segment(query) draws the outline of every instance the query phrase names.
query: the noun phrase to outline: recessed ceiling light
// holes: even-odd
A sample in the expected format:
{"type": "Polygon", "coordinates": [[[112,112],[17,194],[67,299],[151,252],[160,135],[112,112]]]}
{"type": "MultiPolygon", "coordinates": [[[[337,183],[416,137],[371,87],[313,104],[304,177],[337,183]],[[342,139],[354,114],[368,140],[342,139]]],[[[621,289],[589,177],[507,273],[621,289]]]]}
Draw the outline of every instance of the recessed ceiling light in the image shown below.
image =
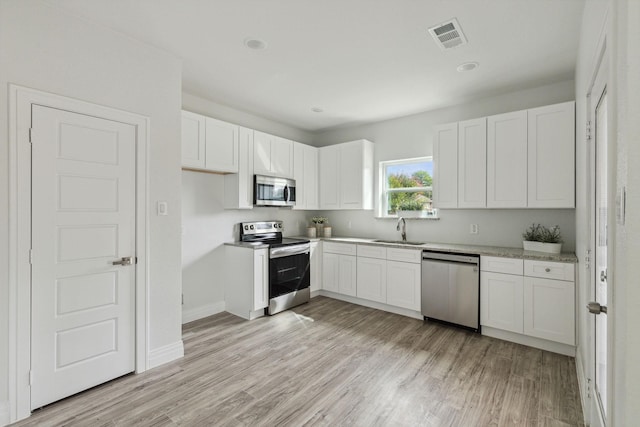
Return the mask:
{"type": "Polygon", "coordinates": [[[317,107],[313,107],[312,109],[311,107],[311,111],[315,112],[316,113],[322,113],[324,110],[321,108],[317,107]]]}
{"type": "Polygon", "coordinates": [[[479,66],[479,62],[466,62],[461,64],[457,67],[457,71],[459,72],[463,72],[470,71],[475,69],[479,66]]]}
{"type": "Polygon", "coordinates": [[[245,45],[250,49],[255,50],[262,50],[266,49],[267,45],[264,41],[258,39],[252,38],[248,38],[244,40],[245,45]]]}

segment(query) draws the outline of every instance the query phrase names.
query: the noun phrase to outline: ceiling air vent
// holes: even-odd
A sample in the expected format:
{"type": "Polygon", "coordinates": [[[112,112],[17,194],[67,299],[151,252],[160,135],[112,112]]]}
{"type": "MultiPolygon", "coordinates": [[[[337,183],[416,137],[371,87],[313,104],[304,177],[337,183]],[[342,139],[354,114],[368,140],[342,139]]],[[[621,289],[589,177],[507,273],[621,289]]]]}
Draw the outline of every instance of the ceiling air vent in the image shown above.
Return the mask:
{"type": "Polygon", "coordinates": [[[429,32],[435,40],[439,47],[443,50],[454,48],[468,43],[457,20],[454,18],[448,21],[428,29],[429,32]]]}

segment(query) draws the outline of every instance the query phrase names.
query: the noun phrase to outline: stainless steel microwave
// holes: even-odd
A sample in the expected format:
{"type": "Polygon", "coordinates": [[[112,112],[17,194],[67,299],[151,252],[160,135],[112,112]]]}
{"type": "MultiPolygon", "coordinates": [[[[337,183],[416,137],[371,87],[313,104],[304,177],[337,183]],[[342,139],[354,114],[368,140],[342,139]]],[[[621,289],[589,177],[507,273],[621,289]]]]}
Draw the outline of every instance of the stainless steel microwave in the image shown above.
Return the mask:
{"type": "Polygon", "coordinates": [[[295,180],[291,179],[274,177],[261,175],[254,175],[254,205],[259,206],[294,206],[296,202],[296,188],[295,180]]]}

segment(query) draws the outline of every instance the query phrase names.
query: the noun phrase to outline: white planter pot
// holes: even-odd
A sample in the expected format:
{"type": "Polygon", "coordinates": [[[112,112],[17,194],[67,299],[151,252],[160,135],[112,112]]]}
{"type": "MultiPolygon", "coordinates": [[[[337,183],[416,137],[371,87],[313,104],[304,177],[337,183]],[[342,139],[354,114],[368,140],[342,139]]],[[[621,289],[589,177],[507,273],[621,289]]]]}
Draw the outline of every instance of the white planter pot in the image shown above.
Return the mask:
{"type": "Polygon", "coordinates": [[[420,218],[424,216],[424,211],[420,210],[406,211],[397,210],[397,215],[398,217],[409,218],[420,218]]]}
{"type": "Polygon", "coordinates": [[[561,252],[562,247],[562,243],[547,243],[531,241],[523,241],[523,247],[525,251],[531,251],[549,253],[557,254],[561,252]]]}

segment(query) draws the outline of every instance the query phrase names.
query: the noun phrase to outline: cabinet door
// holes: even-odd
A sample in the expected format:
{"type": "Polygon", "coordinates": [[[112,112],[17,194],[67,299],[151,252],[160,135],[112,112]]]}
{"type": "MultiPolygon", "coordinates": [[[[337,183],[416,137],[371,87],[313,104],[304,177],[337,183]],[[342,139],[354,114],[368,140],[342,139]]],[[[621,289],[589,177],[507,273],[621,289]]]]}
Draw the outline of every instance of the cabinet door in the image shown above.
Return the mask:
{"type": "Polygon", "coordinates": [[[272,142],[275,137],[264,132],[254,131],[254,174],[259,174],[271,176],[271,150],[272,142]]]}
{"type": "Polygon", "coordinates": [[[340,197],[340,207],[343,209],[362,209],[363,203],[363,152],[362,145],[357,142],[339,144],[340,154],[339,162],[340,168],[340,179],[339,183],[340,197]]]}
{"type": "Polygon", "coordinates": [[[182,167],[205,169],[205,117],[197,114],[186,111],[182,111],[182,134],[181,138],[182,160],[182,167]]]}
{"type": "Polygon", "coordinates": [[[519,276],[506,274],[487,272],[481,272],[481,325],[518,333],[523,334],[523,276],[519,276]]]}
{"type": "Polygon", "coordinates": [[[304,194],[304,198],[306,209],[315,210],[319,208],[318,181],[318,148],[304,145],[304,166],[303,170],[304,194]]]}
{"type": "Polygon", "coordinates": [[[387,303],[387,261],[383,259],[357,257],[357,297],[369,300],[383,303],[387,303]]]}
{"type": "Polygon", "coordinates": [[[356,296],[357,276],[357,259],[355,256],[339,255],[338,266],[339,288],[338,292],[345,295],[356,296]]]}
{"type": "Polygon", "coordinates": [[[304,161],[305,157],[305,145],[294,141],[293,146],[293,167],[294,173],[293,177],[296,183],[296,203],[293,209],[300,210],[307,209],[307,192],[305,186],[306,182],[305,177],[305,165],[304,161]]]}
{"type": "Polygon", "coordinates": [[[486,118],[481,118],[458,123],[458,208],[482,208],[486,207],[486,118]]]}
{"type": "Polygon", "coordinates": [[[273,137],[271,144],[271,172],[274,176],[290,178],[293,178],[293,141],[278,137],[273,137]]]}
{"type": "Polygon", "coordinates": [[[322,244],[321,240],[316,242],[310,242],[310,288],[311,292],[320,290],[322,287],[322,244]]]}
{"type": "Polygon", "coordinates": [[[339,261],[340,255],[332,253],[323,252],[322,265],[322,284],[323,282],[322,288],[329,291],[335,292],[339,292],[339,261]]]}
{"type": "Polygon", "coordinates": [[[433,187],[434,207],[441,208],[456,208],[458,201],[458,123],[454,123],[438,126],[435,129],[433,144],[433,155],[434,159],[433,163],[434,173],[433,187]]]}
{"type": "Polygon", "coordinates": [[[229,123],[206,117],[206,132],[205,139],[206,143],[205,158],[205,165],[206,169],[219,172],[225,172],[238,173],[238,148],[239,126],[229,123]]]}
{"type": "Polygon", "coordinates": [[[559,104],[528,110],[528,207],[541,208],[575,208],[575,102],[568,102],[559,104]]]}
{"type": "Polygon", "coordinates": [[[339,191],[338,191],[340,179],[339,174],[339,147],[335,145],[333,146],[323,147],[319,149],[319,163],[320,171],[319,175],[320,179],[319,183],[320,195],[320,209],[339,209],[339,191]]]}
{"type": "Polygon", "coordinates": [[[253,209],[253,137],[254,131],[240,126],[239,131],[238,158],[238,174],[224,174],[224,181],[225,185],[224,192],[224,205],[225,209],[253,209]]]}
{"type": "Polygon", "coordinates": [[[269,255],[267,249],[254,250],[254,289],[253,310],[258,310],[268,306],[268,277],[269,255]]]}
{"type": "Polygon", "coordinates": [[[487,117],[487,208],[519,208],[527,206],[527,110],[487,117]]]}
{"type": "Polygon", "coordinates": [[[387,261],[387,304],[412,310],[420,311],[421,307],[421,264],[408,263],[393,261],[387,261]]]}
{"type": "Polygon", "coordinates": [[[575,309],[574,286],[573,282],[528,277],[524,276],[524,334],[570,345],[575,345],[575,309]]]}

